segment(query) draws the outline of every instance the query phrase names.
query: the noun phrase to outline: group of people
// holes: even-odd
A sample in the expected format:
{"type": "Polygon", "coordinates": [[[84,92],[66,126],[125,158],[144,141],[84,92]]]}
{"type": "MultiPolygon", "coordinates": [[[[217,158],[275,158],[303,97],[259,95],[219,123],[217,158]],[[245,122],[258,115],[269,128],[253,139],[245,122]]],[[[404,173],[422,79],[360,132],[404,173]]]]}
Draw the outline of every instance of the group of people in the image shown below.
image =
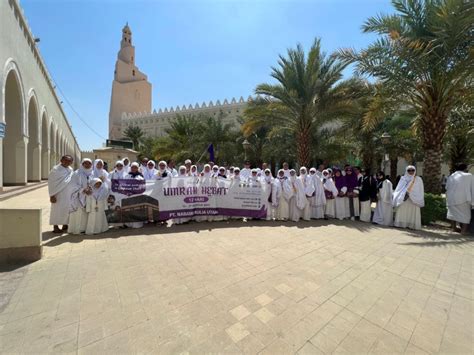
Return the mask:
{"type": "MultiPolygon", "coordinates": [[[[421,229],[421,209],[424,205],[424,189],[422,179],[416,175],[416,167],[409,165],[394,190],[390,180],[381,170],[372,176],[370,170],[350,166],[327,168],[321,165],[318,169],[301,167],[298,172],[285,163],[274,178],[266,163],[259,168],[251,168],[250,162],[246,161],[243,168],[218,166],[210,162],[200,169],[189,160],[177,169],[163,161],[156,162],[144,158],[141,163],[132,162],[127,158],[117,161],[112,171],[106,172],[102,159],[97,159],[93,162],[89,159],[83,159],[78,170],[72,171],[72,156],[62,156],[61,162],[52,169],[48,180],[50,199],[52,204],[50,222],[55,233],[77,233],[95,234],[105,232],[109,227],[105,213],[112,180],[124,179],[148,180],[181,178],[186,177],[207,178],[217,184],[224,179],[251,185],[256,184],[261,185],[265,190],[266,220],[295,221],[317,219],[348,219],[388,226],[416,229],[421,229]],[[375,209],[372,214],[372,203],[376,203],[375,209]]],[[[459,198],[448,196],[448,218],[452,219],[459,215],[463,215],[462,221],[455,219],[464,225],[467,219],[467,207],[474,199],[458,203],[459,198]]],[[[222,220],[221,216],[195,216],[195,221],[212,220],[222,220]]],[[[448,191],[459,185],[457,174],[453,174],[452,182],[447,184],[448,191]]],[[[177,224],[186,222],[191,219],[178,219],[172,222],[177,224]]],[[[130,223],[131,228],[144,223],[130,223]]],[[[465,196],[465,193],[456,192],[456,196],[465,196]]]]}

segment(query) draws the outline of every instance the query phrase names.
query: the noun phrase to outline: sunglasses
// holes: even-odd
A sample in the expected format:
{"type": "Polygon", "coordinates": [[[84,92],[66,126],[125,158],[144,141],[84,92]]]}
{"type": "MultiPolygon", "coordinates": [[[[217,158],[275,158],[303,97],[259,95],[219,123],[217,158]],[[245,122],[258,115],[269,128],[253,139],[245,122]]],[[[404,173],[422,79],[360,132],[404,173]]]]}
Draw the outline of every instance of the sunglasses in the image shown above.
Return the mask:
{"type": "Polygon", "coordinates": [[[416,170],[412,169],[408,169],[407,172],[413,172],[416,170]]]}

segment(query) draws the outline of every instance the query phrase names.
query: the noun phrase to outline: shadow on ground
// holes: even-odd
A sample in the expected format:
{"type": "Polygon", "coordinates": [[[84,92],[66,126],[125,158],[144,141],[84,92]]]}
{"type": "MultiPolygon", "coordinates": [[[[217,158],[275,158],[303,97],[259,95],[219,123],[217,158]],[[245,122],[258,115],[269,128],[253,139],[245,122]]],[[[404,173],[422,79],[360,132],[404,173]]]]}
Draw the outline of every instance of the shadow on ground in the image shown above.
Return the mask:
{"type": "MultiPolygon", "coordinates": [[[[391,228],[362,222],[345,220],[344,221],[334,220],[318,220],[294,222],[254,220],[249,220],[245,222],[241,220],[229,220],[227,221],[201,222],[190,222],[186,224],[177,225],[154,223],[147,224],[142,228],[138,229],[126,228],[127,229],[112,228],[106,233],[94,235],[84,235],[86,234],[74,235],[64,234],[60,235],[49,232],[43,232],[43,245],[47,247],[52,247],[66,243],[79,243],[84,240],[94,240],[106,238],[113,238],[130,237],[144,235],[160,235],[186,233],[194,233],[198,234],[202,231],[217,231],[223,229],[237,228],[241,227],[248,228],[270,227],[274,228],[283,227],[297,228],[301,229],[322,227],[331,225],[346,227],[362,233],[372,230],[391,228]]],[[[425,229],[421,231],[413,231],[408,229],[403,231],[410,236],[419,239],[412,242],[404,243],[399,243],[406,245],[433,246],[442,246],[450,244],[461,244],[474,242],[474,238],[462,237],[458,234],[442,229],[425,229]]]]}
{"type": "Polygon", "coordinates": [[[142,228],[138,229],[126,228],[127,229],[112,228],[106,233],[94,235],[74,235],[64,234],[60,235],[49,232],[43,232],[43,246],[53,246],[68,242],[76,243],[85,240],[92,240],[106,238],[116,238],[128,236],[161,234],[159,235],[186,233],[194,233],[198,234],[202,231],[217,231],[221,229],[240,228],[238,227],[248,228],[271,227],[275,228],[282,227],[290,227],[302,229],[333,225],[338,226],[345,226],[361,232],[368,231],[375,228],[384,228],[379,226],[366,223],[350,221],[328,220],[319,220],[292,222],[290,221],[277,221],[249,220],[245,222],[241,220],[230,220],[226,221],[200,222],[190,222],[185,224],[177,225],[154,223],[147,224],[142,228]]]}

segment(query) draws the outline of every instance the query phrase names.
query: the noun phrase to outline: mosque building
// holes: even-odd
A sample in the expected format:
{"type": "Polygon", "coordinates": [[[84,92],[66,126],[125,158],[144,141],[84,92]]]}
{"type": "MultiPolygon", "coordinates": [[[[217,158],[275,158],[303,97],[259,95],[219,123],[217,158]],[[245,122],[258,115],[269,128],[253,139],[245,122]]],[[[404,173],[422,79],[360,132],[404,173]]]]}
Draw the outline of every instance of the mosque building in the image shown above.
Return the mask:
{"type": "Polygon", "coordinates": [[[238,119],[242,114],[250,98],[244,100],[244,98],[219,101],[192,105],[167,108],[152,111],[152,86],[146,75],[139,70],[135,63],[135,48],[132,43],[132,33],[128,24],[122,30],[121,46],[117,56],[112,87],[111,101],[109,115],[109,139],[118,140],[123,139],[123,132],[130,126],[139,126],[147,136],[162,136],[166,134],[165,129],[169,127],[171,122],[177,114],[197,116],[201,115],[218,117],[220,114],[224,114],[224,123],[232,122],[238,126],[238,119]]]}

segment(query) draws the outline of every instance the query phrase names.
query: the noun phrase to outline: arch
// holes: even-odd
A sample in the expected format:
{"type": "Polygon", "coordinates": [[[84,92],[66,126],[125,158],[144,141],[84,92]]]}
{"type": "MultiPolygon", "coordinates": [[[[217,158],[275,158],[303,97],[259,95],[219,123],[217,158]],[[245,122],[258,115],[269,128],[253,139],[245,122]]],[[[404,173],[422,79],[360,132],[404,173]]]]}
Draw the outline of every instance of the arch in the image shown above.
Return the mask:
{"type": "Polygon", "coordinates": [[[41,181],[41,148],[39,135],[40,131],[40,123],[37,97],[34,89],[30,89],[28,95],[27,118],[28,125],[27,126],[28,139],[27,152],[27,181],[41,181]]]}
{"type": "Polygon", "coordinates": [[[56,157],[56,143],[57,129],[54,124],[53,122],[53,118],[51,116],[50,121],[50,168],[51,168],[55,165],[57,160],[56,157]]]}
{"type": "Polygon", "coordinates": [[[42,154],[41,159],[42,162],[41,167],[41,179],[47,179],[49,174],[50,168],[50,156],[49,158],[50,152],[50,126],[47,117],[48,117],[46,108],[47,107],[43,106],[41,112],[41,150],[42,154]]]}
{"type": "Polygon", "coordinates": [[[60,144],[61,134],[59,128],[57,128],[56,131],[55,144],[56,142],[55,149],[55,164],[57,164],[59,163],[60,155],[61,155],[60,148],[60,144]]]}
{"type": "Polygon", "coordinates": [[[8,60],[4,70],[4,85],[2,88],[3,106],[1,122],[5,127],[5,135],[2,146],[3,150],[2,155],[2,186],[11,185],[22,185],[26,184],[27,178],[26,174],[27,156],[26,152],[27,139],[25,136],[25,111],[23,86],[18,68],[13,60],[8,60]]]}

